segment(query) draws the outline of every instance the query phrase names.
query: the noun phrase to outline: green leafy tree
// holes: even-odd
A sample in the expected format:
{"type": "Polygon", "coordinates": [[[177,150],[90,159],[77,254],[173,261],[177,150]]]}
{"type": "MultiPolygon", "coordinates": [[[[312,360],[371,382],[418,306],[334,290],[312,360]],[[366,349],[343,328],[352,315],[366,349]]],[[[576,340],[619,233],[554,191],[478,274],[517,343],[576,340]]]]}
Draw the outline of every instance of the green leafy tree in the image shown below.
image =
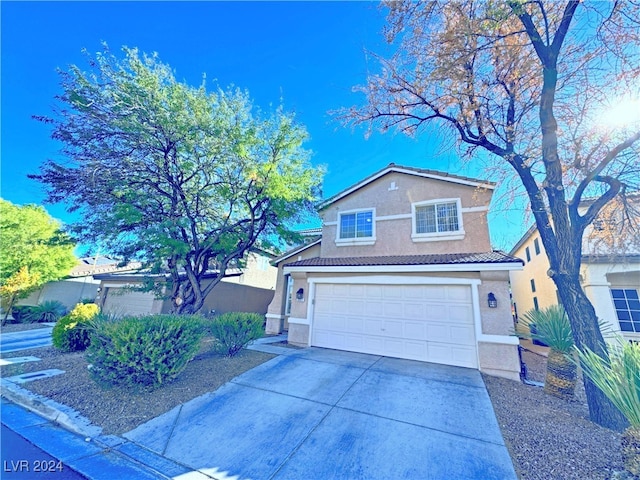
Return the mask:
{"type": "MultiPolygon", "coordinates": [[[[345,111],[346,120],[415,135],[432,125],[455,140],[463,157],[479,164],[493,158],[493,173],[504,172],[505,179],[515,177],[517,190],[525,192],[550,264],[549,274],[556,285],[578,348],[587,347],[604,358],[607,354],[594,309],[579,282],[583,238],[590,225],[601,216],[611,217],[610,212],[620,212],[615,237],[627,236],[637,246],[638,213],[627,194],[639,190],[640,166],[638,161],[640,133],[637,120],[640,65],[640,4],[631,2],[489,0],[479,2],[467,0],[433,2],[394,1],[384,2],[389,11],[386,33],[388,42],[397,42],[397,52],[389,58],[380,58],[382,73],[370,75],[367,84],[360,89],[367,97],[366,105],[345,111]]],[[[624,418],[586,376],[584,381],[592,421],[617,428],[625,426],[624,418]]]]}
{"type": "Polygon", "coordinates": [[[205,83],[196,89],[177,81],[168,65],[161,63],[156,56],[139,55],[138,50],[123,48],[124,58],[120,59],[106,49],[94,57],[88,56],[90,70],[87,74],[75,65],[60,73],[63,92],[58,98],[62,105],[53,117],[35,117],[54,126],[52,137],[63,144],[64,163],[48,161],[34,178],[46,185],[50,202],[64,202],[82,214],[82,220],[72,227],[78,239],[103,244],[106,249],[127,259],[140,259],[155,272],[170,272],[170,295],[175,313],[194,313],[201,308],[206,297],[225,275],[254,246],[271,246],[292,235],[290,226],[311,212],[323,172],[310,166],[310,153],[301,146],[307,138],[306,130],[280,108],[266,116],[254,109],[247,93],[238,89],[207,91],[205,83]]]}
{"type": "Polygon", "coordinates": [[[18,206],[0,198],[0,288],[4,307],[7,314],[2,321],[5,321],[15,301],[26,296],[45,283],[65,277],[77,261],[73,253],[74,246],[67,235],[61,231],[61,225],[48,214],[42,207],[34,205],[18,206]]]}

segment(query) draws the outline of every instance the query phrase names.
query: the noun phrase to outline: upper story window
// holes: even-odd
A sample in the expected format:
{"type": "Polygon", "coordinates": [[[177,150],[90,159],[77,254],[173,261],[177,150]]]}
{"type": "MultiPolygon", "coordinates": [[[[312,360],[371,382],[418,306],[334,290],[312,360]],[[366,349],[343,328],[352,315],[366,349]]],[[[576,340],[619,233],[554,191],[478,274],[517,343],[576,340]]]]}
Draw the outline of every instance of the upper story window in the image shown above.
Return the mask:
{"type": "Polygon", "coordinates": [[[338,228],[338,233],[336,243],[345,245],[356,244],[373,244],[375,240],[375,213],[373,209],[362,210],[343,212],[339,213],[338,228]]]}
{"type": "Polygon", "coordinates": [[[539,255],[541,251],[540,248],[539,239],[537,238],[535,239],[534,240],[534,250],[536,255],[539,255]]]}
{"type": "Polygon", "coordinates": [[[412,205],[413,213],[413,229],[412,240],[417,241],[442,240],[462,239],[464,236],[462,225],[461,207],[459,199],[446,199],[433,201],[417,203],[412,205]]]}
{"type": "Polygon", "coordinates": [[[531,260],[531,256],[529,247],[526,247],[525,249],[525,253],[527,262],[530,262],[531,260]]]}

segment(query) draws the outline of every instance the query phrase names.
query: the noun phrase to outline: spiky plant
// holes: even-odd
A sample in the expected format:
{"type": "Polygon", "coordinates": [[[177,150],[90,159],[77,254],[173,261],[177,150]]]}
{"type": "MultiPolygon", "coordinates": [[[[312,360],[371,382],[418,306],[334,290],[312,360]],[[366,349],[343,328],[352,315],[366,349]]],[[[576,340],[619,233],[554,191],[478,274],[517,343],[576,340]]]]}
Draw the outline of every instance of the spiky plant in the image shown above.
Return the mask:
{"type": "Polygon", "coordinates": [[[577,376],[577,369],[570,357],[573,351],[574,343],[570,324],[567,316],[562,306],[555,305],[539,310],[530,310],[522,315],[522,324],[527,327],[526,331],[515,332],[519,337],[544,342],[550,349],[547,361],[547,369],[544,389],[546,393],[565,399],[573,398],[577,376]],[[531,328],[533,324],[536,328],[531,328]]]}
{"type": "Polygon", "coordinates": [[[618,343],[609,345],[609,358],[603,358],[587,348],[583,350],[576,349],[583,371],[599,389],[603,392],[628,420],[631,425],[623,432],[621,440],[622,452],[625,469],[636,478],[640,478],[640,344],[630,342],[620,339],[618,343]]]}

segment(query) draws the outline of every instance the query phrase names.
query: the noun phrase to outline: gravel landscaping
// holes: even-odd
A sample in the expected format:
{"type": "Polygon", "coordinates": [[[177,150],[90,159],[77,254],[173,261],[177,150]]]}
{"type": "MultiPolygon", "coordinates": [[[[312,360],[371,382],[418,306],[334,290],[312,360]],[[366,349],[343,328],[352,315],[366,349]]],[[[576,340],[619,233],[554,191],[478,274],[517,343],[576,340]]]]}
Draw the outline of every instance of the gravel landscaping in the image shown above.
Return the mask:
{"type": "MultiPolygon", "coordinates": [[[[503,379],[483,375],[498,421],[518,475],[523,479],[609,479],[623,469],[620,453],[620,434],[590,422],[582,388],[578,387],[575,401],[568,402],[545,395],[542,388],[503,379]]],[[[104,434],[122,434],[184,402],[216,389],[234,377],[270,359],[273,355],[245,349],[233,359],[211,353],[211,339],[204,338],[200,352],[177,379],[153,391],[115,388],[103,389],[90,379],[84,353],[63,354],[51,347],[5,354],[3,358],[32,355],[39,357],[42,361],[0,367],[0,376],[5,377],[53,368],[64,370],[65,374],[25,383],[23,387],[73,408],[102,428],[104,434]]],[[[526,351],[524,357],[532,380],[543,381],[546,364],[545,357],[526,351]]],[[[1,332],[8,333],[4,326],[1,332]]]]}

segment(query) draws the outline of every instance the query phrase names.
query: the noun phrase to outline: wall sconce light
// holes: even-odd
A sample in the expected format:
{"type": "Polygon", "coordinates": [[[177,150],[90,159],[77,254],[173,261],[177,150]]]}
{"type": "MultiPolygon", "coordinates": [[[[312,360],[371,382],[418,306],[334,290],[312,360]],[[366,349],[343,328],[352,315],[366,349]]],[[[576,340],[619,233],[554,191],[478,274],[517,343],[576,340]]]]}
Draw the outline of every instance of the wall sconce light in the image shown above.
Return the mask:
{"type": "Polygon", "coordinates": [[[296,292],[296,299],[299,301],[303,301],[304,299],[304,290],[303,288],[299,288],[296,292]]]}
{"type": "Polygon", "coordinates": [[[494,294],[493,293],[489,293],[488,296],[488,304],[489,308],[497,308],[497,304],[498,304],[497,300],[494,294]]]}

